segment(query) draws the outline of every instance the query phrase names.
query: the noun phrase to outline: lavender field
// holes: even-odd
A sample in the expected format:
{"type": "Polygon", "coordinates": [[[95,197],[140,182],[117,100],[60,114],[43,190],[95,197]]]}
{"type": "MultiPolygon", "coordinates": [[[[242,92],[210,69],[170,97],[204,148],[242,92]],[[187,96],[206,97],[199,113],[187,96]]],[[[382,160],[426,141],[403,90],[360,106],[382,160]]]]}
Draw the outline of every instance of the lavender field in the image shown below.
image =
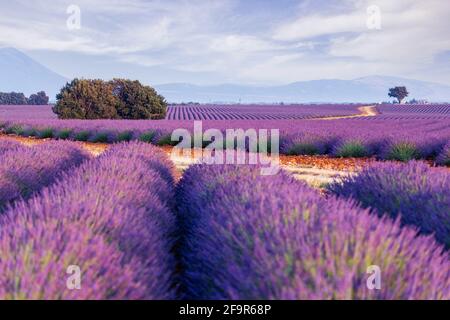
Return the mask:
{"type": "Polygon", "coordinates": [[[0,299],[77,300],[331,300],[404,300],[450,300],[450,170],[450,128],[449,105],[330,105],[283,105],[171,106],[165,120],[60,120],[55,117],[50,106],[0,106],[0,271],[0,299]],[[194,131],[194,121],[201,121],[202,129],[278,129],[280,133],[280,153],[294,158],[305,156],[320,159],[370,159],[363,168],[354,172],[348,171],[319,189],[306,184],[284,169],[273,175],[261,175],[261,164],[233,165],[193,164],[182,172],[159,146],[174,145],[170,134],[178,128],[194,131]],[[68,290],[67,271],[74,266],[81,271],[83,281],[81,290],[68,290]],[[376,289],[368,284],[371,267],[381,271],[383,281],[376,289]],[[98,155],[90,153],[82,144],[88,142],[109,146],[98,155]],[[20,143],[21,138],[31,138],[32,147],[20,143]]]}
{"type": "Polygon", "coordinates": [[[108,312],[120,318],[209,319],[289,319],[310,314],[319,317],[372,316],[381,319],[392,313],[380,304],[402,308],[399,313],[408,319],[422,311],[428,317],[450,301],[450,0],[347,0],[343,1],[269,0],[104,0],[40,1],[0,1],[0,206],[0,301],[5,300],[3,314],[37,313],[27,306],[49,305],[47,315],[83,317],[107,317],[108,312]],[[68,303],[61,314],[50,304],[68,303]],[[419,303],[423,300],[433,301],[430,309],[419,303]],[[24,307],[15,300],[34,301],[24,307]]]}
{"type": "Polygon", "coordinates": [[[26,137],[51,138],[80,141],[103,142],[109,143],[134,140],[139,140],[158,145],[173,144],[170,133],[179,128],[185,128],[192,131],[194,121],[202,121],[203,130],[214,128],[224,131],[228,129],[278,129],[280,133],[281,153],[289,155],[328,155],[336,157],[374,157],[384,160],[396,160],[405,161],[417,159],[427,159],[439,164],[448,163],[448,152],[446,146],[450,140],[450,128],[449,105],[378,105],[373,107],[378,113],[371,115],[359,115],[361,105],[326,105],[266,106],[173,106],[169,108],[166,120],[62,120],[56,119],[49,106],[0,106],[0,130],[8,134],[14,134],[26,137]],[[298,118],[292,116],[293,111],[298,118]]]}
{"type": "Polygon", "coordinates": [[[450,162],[450,122],[448,105],[417,106],[413,105],[392,106],[378,105],[376,114],[357,117],[359,105],[267,106],[173,106],[165,120],[57,120],[47,106],[0,106],[0,129],[9,139],[0,139],[0,299],[85,299],[206,300],[427,299],[450,300],[450,172],[446,167],[450,162]],[[173,130],[180,128],[193,129],[193,120],[202,120],[203,128],[279,129],[281,153],[292,156],[364,157],[380,160],[353,174],[344,176],[318,191],[283,170],[273,176],[260,175],[260,165],[192,165],[180,176],[172,161],[158,146],[172,143],[168,138],[173,130]],[[67,290],[66,276],[68,266],[75,266],[83,271],[83,290],[67,290]],[[109,149],[96,157],[85,150],[78,141],[114,143],[109,149]],[[368,269],[374,266],[383,272],[381,287],[375,290],[367,285],[368,269]],[[45,139],[45,143],[29,147],[13,140],[18,136],[45,139]]]}
{"type": "Polygon", "coordinates": [[[246,300],[253,299],[450,299],[449,213],[450,205],[450,172],[445,169],[435,169],[417,161],[409,164],[379,164],[367,168],[360,175],[329,186],[327,197],[283,171],[271,176],[261,176],[258,165],[197,165],[190,167],[178,182],[175,178],[175,169],[171,161],[159,148],[140,142],[118,143],[97,158],[88,155],[74,142],[52,141],[40,146],[30,147],[0,140],[0,156],[2,160],[0,171],[0,270],[0,299],[156,299],[246,300]],[[83,271],[82,290],[67,290],[67,266],[76,266],[83,271]],[[382,271],[382,286],[376,291],[367,286],[367,269],[375,265],[382,271]]]}

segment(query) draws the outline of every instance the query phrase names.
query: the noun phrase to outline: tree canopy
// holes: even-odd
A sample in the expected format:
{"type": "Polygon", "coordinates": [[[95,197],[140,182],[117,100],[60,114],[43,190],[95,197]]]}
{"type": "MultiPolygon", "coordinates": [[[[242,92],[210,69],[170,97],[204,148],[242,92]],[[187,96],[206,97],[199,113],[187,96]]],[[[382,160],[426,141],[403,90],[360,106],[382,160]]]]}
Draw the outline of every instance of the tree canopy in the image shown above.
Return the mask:
{"type": "Polygon", "coordinates": [[[389,97],[392,97],[397,99],[399,103],[403,103],[402,102],[409,94],[409,93],[406,88],[407,87],[401,86],[397,87],[391,88],[389,90],[389,97]]]}
{"type": "Polygon", "coordinates": [[[162,119],[166,116],[167,105],[163,97],[158,94],[152,87],[142,85],[139,81],[133,81],[125,79],[115,79],[111,81],[80,79],[75,79],[63,87],[57,97],[57,104],[52,108],[59,118],[66,119],[162,119]]]}

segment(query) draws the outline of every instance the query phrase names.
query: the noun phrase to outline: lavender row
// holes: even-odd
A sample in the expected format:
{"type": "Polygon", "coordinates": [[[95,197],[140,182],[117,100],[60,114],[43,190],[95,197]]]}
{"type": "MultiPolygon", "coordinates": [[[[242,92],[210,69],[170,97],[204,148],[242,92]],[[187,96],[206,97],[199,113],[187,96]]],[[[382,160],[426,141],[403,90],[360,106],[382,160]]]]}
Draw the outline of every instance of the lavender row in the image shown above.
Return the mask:
{"type": "Polygon", "coordinates": [[[10,140],[0,140],[0,156],[4,155],[2,154],[4,153],[13,150],[21,149],[25,149],[25,145],[24,147],[21,143],[10,140]]]}
{"type": "Polygon", "coordinates": [[[174,299],[173,275],[175,271],[175,262],[171,252],[174,241],[175,217],[171,210],[173,206],[173,179],[167,175],[171,170],[171,164],[162,152],[150,146],[136,143],[131,143],[113,147],[97,159],[87,162],[55,185],[43,191],[41,195],[27,202],[21,202],[0,218],[0,287],[0,299],[174,299]],[[81,271],[82,281],[80,290],[71,290],[67,286],[67,271],[70,266],[76,266],[81,271]]]}
{"type": "MultiPolygon", "coordinates": [[[[352,104],[318,104],[314,105],[185,105],[169,106],[167,112],[167,120],[237,120],[269,120],[304,119],[322,117],[355,115],[361,112],[357,109],[362,105],[352,104]]],[[[450,104],[429,104],[423,105],[417,104],[407,105],[382,105],[375,105],[379,115],[372,117],[364,117],[363,119],[369,120],[390,119],[424,119],[428,118],[433,119],[448,119],[450,116],[450,104]]],[[[48,120],[53,120],[58,118],[52,111],[51,106],[0,106],[0,119],[29,120],[35,119],[48,120]]]]}
{"type": "MultiPolygon", "coordinates": [[[[450,140],[450,121],[415,121],[403,122],[393,121],[367,122],[355,120],[339,120],[337,121],[284,122],[262,121],[254,122],[236,121],[224,122],[210,121],[203,124],[204,129],[213,128],[218,128],[224,131],[228,128],[243,128],[268,129],[281,128],[281,153],[292,155],[309,155],[326,154],[338,157],[366,157],[375,156],[381,159],[405,161],[415,159],[435,159],[444,151],[444,147],[450,140]]],[[[20,125],[8,123],[3,126],[6,133],[13,133],[25,136],[36,136],[42,138],[51,138],[98,142],[114,142],[138,140],[159,145],[172,145],[177,143],[171,141],[171,132],[179,127],[192,130],[192,122],[177,123],[171,122],[100,122],[63,122],[45,123],[45,127],[38,121],[20,125]]]]}
{"type": "Polygon", "coordinates": [[[418,162],[411,162],[405,165],[401,165],[393,163],[380,163],[364,169],[359,175],[347,177],[342,181],[329,186],[329,190],[333,193],[344,198],[350,198],[356,200],[365,208],[373,208],[381,216],[386,214],[394,219],[400,218],[402,224],[415,226],[424,234],[433,234],[439,242],[450,248],[450,173],[446,170],[431,169],[428,165],[418,162]]]}
{"type": "Polygon", "coordinates": [[[168,120],[285,120],[289,119],[294,120],[316,118],[320,117],[341,116],[353,115],[359,113],[358,108],[361,105],[340,105],[325,104],[321,105],[201,105],[169,106],[166,118],[168,120]]]}
{"type": "Polygon", "coordinates": [[[448,253],[430,237],[417,236],[415,229],[401,228],[399,223],[373,215],[350,202],[333,198],[327,200],[301,183],[284,174],[263,178],[257,168],[226,166],[198,166],[190,167],[185,174],[178,188],[179,219],[181,230],[180,254],[182,258],[182,287],[188,299],[450,299],[450,267],[448,253]],[[373,265],[378,266],[382,273],[382,285],[380,290],[369,290],[367,286],[367,268],[373,265]]]}
{"type": "Polygon", "coordinates": [[[89,158],[89,155],[76,145],[70,142],[59,142],[47,143],[32,147],[25,147],[12,142],[0,142],[0,212],[13,201],[22,198],[28,198],[45,187],[53,183],[62,176],[63,173],[71,170],[89,158]]]}
{"type": "MultiPolygon", "coordinates": [[[[360,105],[354,104],[320,104],[318,105],[177,105],[168,107],[166,119],[169,120],[268,120],[299,119],[333,116],[341,116],[358,114],[360,105]]],[[[52,111],[51,106],[0,106],[0,118],[7,119],[19,119],[23,120],[38,119],[56,119],[57,117],[52,111]]]]}

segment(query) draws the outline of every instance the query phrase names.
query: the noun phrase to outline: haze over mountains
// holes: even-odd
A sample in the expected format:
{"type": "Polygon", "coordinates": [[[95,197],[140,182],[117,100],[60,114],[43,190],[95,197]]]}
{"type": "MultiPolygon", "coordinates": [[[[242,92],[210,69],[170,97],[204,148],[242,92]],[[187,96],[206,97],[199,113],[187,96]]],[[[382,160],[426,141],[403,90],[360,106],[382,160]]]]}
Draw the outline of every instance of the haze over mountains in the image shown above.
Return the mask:
{"type": "Polygon", "coordinates": [[[43,90],[48,94],[51,100],[54,100],[57,92],[63,87],[67,80],[67,79],[47,68],[20,51],[13,48],[0,48],[0,92],[23,92],[28,96],[33,93],[43,90]]]}
{"type": "MultiPolygon", "coordinates": [[[[389,87],[400,86],[406,86],[410,93],[409,99],[415,98],[436,102],[450,102],[450,86],[429,82],[386,76],[370,76],[352,80],[340,80],[336,79],[295,82],[290,84],[277,86],[255,86],[231,84],[227,84],[208,86],[203,86],[181,83],[154,85],[158,92],[164,96],[170,102],[198,102],[205,103],[220,102],[265,103],[284,102],[288,103],[295,102],[303,103],[312,102],[378,102],[390,100],[387,95],[389,87]]],[[[13,48],[0,48],[0,92],[7,92],[14,91],[23,92],[27,95],[42,90],[47,92],[51,100],[55,100],[56,93],[69,80],[40,64],[23,53],[13,48]]]]}

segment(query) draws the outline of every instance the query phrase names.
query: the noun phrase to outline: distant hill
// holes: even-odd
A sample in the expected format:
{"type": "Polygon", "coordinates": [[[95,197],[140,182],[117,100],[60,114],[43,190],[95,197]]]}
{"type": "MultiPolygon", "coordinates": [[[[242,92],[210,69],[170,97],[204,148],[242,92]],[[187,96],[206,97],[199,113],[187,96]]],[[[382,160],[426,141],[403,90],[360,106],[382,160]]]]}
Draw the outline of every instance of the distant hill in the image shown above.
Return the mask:
{"type": "MultiPolygon", "coordinates": [[[[339,80],[335,79],[327,80],[304,81],[278,86],[256,86],[229,84],[206,86],[179,83],[156,85],[155,87],[159,93],[166,97],[169,102],[196,102],[209,103],[214,102],[271,103],[284,102],[288,103],[295,102],[303,103],[312,102],[332,102],[336,103],[353,102],[379,102],[389,100],[387,94],[389,87],[400,86],[406,86],[410,92],[409,99],[427,100],[431,102],[450,102],[450,86],[428,82],[394,77],[380,76],[372,76],[351,80],[339,80]]],[[[55,96],[68,80],[42,65],[25,54],[13,48],[0,48],[0,92],[24,92],[27,96],[41,90],[46,91],[51,100],[55,100],[55,96]]]]}
{"type": "Polygon", "coordinates": [[[408,100],[412,98],[434,102],[450,102],[450,86],[422,81],[401,78],[381,76],[371,76],[352,80],[319,80],[298,82],[281,86],[251,86],[228,84],[209,86],[201,86],[176,83],[156,86],[156,90],[172,102],[186,102],[193,101],[206,103],[211,102],[240,102],[244,103],[263,102],[267,103],[282,102],[333,102],[337,103],[352,102],[378,102],[390,100],[387,95],[389,87],[400,86],[406,86],[410,93],[408,100]]]}
{"type": "Polygon", "coordinates": [[[9,92],[13,91],[25,93],[27,96],[38,91],[44,90],[50,98],[50,100],[55,100],[56,93],[63,87],[67,80],[67,79],[40,64],[25,54],[13,48],[0,48],[0,92],[9,92]]]}

